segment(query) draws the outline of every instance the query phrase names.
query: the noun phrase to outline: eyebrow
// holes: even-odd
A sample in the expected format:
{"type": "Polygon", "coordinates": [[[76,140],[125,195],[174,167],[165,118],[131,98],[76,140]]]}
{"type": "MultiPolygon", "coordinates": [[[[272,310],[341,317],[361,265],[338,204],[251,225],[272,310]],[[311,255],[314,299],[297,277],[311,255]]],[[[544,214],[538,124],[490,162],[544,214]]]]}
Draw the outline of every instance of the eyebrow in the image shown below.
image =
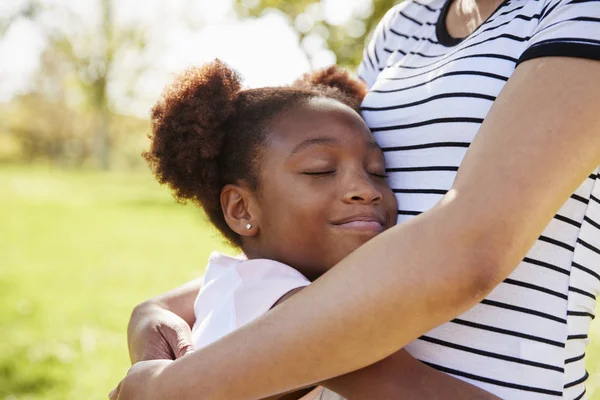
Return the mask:
{"type": "MultiPolygon", "coordinates": [[[[292,151],[288,157],[288,159],[292,158],[296,154],[310,147],[317,145],[332,147],[338,146],[340,142],[338,139],[326,137],[318,137],[305,140],[297,145],[292,151]]],[[[369,140],[367,143],[370,148],[379,149],[379,145],[373,140],[369,140]]]]}

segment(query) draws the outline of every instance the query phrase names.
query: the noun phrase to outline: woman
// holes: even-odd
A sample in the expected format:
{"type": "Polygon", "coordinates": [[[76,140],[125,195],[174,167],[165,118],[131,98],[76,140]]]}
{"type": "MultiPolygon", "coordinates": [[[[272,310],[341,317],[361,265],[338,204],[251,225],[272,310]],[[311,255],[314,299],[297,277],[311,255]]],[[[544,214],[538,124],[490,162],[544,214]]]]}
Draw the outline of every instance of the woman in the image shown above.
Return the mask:
{"type": "Polygon", "coordinates": [[[197,392],[209,399],[255,399],[301,387],[369,365],[405,346],[413,355],[432,366],[462,378],[506,399],[584,399],[587,333],[600,285],[600,184],[597,177],[600,160],[600,119],[596,112],[600,89],[600,8],[597,1],[435,1],[407,1],[389,11],[367,49],[359,74],[372,87],[363,104],[364,117],[385,153],[392,186],[400,204],[399,221],[403,222],[368,242],[303,291],[268,314],[213,345],[180,360],[137,364],[123,383],[123,398],[142,398],[149,393],[183,399],[197,392]],[[161,385],[173,374],[188,382],[192,376],[203,377],[190,386],[161,385]]]}

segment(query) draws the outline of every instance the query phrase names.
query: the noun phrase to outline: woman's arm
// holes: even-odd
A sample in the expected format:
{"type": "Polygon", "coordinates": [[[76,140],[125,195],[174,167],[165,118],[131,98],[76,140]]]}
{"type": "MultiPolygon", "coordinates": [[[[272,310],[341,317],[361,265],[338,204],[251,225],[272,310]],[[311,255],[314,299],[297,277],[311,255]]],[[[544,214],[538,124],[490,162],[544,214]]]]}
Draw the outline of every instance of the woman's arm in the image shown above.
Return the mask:
{"type": "Polygon", "coordinates": [[[195,320],[193,304],[196,297],[201,287],[202,279],[197,279],[161,295],[155,297],[136,306],[132,313],[128,327],[128,346],[131,360],[133,364],[139,361],[161,359],[177,359],[193,350],[191,339],[191,328],[195,320]]]}
{"type": "MultiPolygon", "coordinates": [[[[383,400],[390,399],[416,400],[427,399],[431,400],[442,399],[453,399],[489,400],[500,399],[491,393],[427,366],[413,358],[406,350],[400,350],[383,360],[364,368],[321,383],[320,385],[333,391],[350,400],[383,400]]],[[[279,305],[306,288],[297,288],[284,296],[275,305],[279,305]]],[[[283,400],[300,397],[282,397],[278,395],[265,400],[283,400]]]]}
{"type": "Polygon", "coordinates": [[[597,110],[600,97],[600,63],[583,59],[548,57],[526,61],[519,66],[498,97],[466,155],[452,188],[435,208],[381,234],[354,252],[298,295],[262,317],[203,349],[168,365],[146,382],[159,398],[192,398],[202,392],[205,399],[256,399],[293,389],[364,367],[386,357],[427,331],[472,307],[515,268],[552,217],[589,173],[600,163],[600,117],[597,110]],[[218,362],[221,368],[211,368],[218,362]]]}

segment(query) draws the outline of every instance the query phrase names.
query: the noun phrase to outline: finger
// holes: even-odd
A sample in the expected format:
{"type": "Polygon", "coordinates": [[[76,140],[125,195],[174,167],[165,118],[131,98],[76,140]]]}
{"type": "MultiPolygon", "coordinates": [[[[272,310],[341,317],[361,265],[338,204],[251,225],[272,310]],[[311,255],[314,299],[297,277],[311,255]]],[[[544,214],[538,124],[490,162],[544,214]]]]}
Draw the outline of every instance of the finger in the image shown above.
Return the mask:
{"type": "Polygon", "coordinates": [[[145,361],[165,359],[168,360],[174,360],[174,355],[170,348],[170,343],[164,341],[156,345],[149,349],[146,349],[146,351],[140,358],[136,360],[133,364],[138,361],[145,361]]]}
{"type": "Polygon", "coordinates": [[[191,334],[189,337],[185,336],[179,336],[175,353],[176,359],[180,358],[184,356],[193,352],[194,351],[194,347],[191,341],[191,334]]]}
{"type": "Polygon", "coordinates": [[[172,351],[175,358],[176,359],[180,358],[187,354],[191,353],[194,349],[192,341],[191,331],[187,325],[183,326],[173,326],[163,330],[163,335],[167,341],[172,351]]]}
{"type": "Polygon", "coordinates": [[[122,383],[123,381],[121,380],[115,389],[111,390],[111,391],[109,394],[109,400],[117,400],[121,389],[122,383]]]}

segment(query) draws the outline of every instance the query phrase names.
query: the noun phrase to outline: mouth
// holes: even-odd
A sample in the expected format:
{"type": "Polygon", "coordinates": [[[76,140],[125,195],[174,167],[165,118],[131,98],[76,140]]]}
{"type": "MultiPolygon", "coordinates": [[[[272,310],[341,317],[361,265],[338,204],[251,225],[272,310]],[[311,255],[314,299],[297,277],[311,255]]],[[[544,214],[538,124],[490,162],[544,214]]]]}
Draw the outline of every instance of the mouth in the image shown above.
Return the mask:
{"type": "Polygon", "coordinates": [[[338,220],[332,223],[335,226],[339,228],[361,232],[368,233],[379,233],[383,231],[385,227],[385,220],[382,216],[372,213],[374,214],[358,214],[338,220]]]}

